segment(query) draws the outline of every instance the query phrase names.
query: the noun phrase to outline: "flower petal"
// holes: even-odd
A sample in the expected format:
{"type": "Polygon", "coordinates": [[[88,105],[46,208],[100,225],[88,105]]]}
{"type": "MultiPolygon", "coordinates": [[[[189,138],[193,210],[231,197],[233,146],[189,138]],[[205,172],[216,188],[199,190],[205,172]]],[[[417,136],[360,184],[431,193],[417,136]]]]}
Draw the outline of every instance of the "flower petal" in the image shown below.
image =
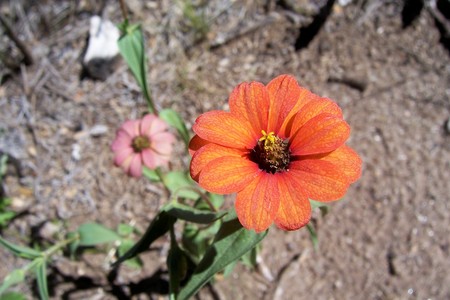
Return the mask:
{"type": "Polygon", "coordinates": [[[284,130],[285,136],[292,136],[308,121],[318,115],[322,113],[327,113],[336,117],[341,118],[343,117],[342,112],[338,105],[330,99],[320,97],[311,93],[309,101],[296,113],[289,123],[283,123],[285,126],[284,130]]]}
{"type": "Polygon", "coordinates": [[[142,163],[140,154],[135,154],[137,155],[134,155],[131,161],[129,168],[129,174],[134,177],[140,177],[142,174],[142,163]]]}
{"type": "Polygon", "coordinates": [[[259,136],[255,136],[246,121],[239,117],[228,112],[220,111],[212,111],[205,113],[198,117],[193,127],[194,132],[203,139],[228,147],[240,149],[251,149],[255,146],[259,136]]]}
{"type": "Polygon", "coordinates": [[[221,194],[225,194],[237,192],[241,190],[257,176],[261,172],[256,164],[245,158],[233,156],[225,156],[213,160],[206,165],[200,173],[198,181],[201,187],[211,192],[221,194]]]}
{"type": "Polygon", "coordinates": [[[328,202],[338,200],[344,196],[350,183],[347,177],[342,174],[339,169],[332,162],[320,159],[302,159],[304,160],[295,161],[291,163],[289,172],[297,181],[301,187],[306,193],[309,198],[319,201],[328,202]]]}
{"type": "Polygon", "coordinates": [[[215,159],[226,156],[230,156],[241,157],[243,156],[243,152],[239,150],[225,147],[216,144],[210,143],[196,151],[191,161],[190,168],[190,173],[192,178],[197,181],[200,173],[205,166],[209,163],[215,159]]]}
{"type": "Polygon", "coordinates": [[[296,230],[306,225],[309,221],[311,217],[311,208],[309,200],[305,193],[301,188],[301,184],[289,171],[284,173],[281,173],[278,179],[278,183],[280,195],[280,205],[275,220],[276,225],[280,228],[286,230],[296,230]]]}
{"type": "MultiPolygon", "coordinates": [[[[305,123],[296,133],[292,138],[290,142],[290,148],[293,155],[304,155],[324,153],[333,151],[345,143],[350,134],[350,126],[342,119],[326,113],[318,115],[305,123]]],[[[292,128],[296,127],[295,121],[292,128]]]]}
{"type": "Polygon", "coordinates": [[[278,133],[279,130],[283,122],[293,108],[299,100],[301,90],[295,78],[289,75],[282,75],[277,77],[268,83],[267,87],[270,97],[270,106],[268,120],[268,124],[267,129],[263,128],[268,132],[273,132],[278,133]]]}
{"type": "Polygon", "coordinates": [[[115,152],[114,163],[117,166],[121,166],[127,158],[134,154],[134,150],[130,147],[125,147],[115,152]]]}
{"type": "Polygon", "coordinates": [[[130,136],[132,138],[133,138],[140,135],[139,128],[140,130],[140,120],[128,120],[122,124],[121,129],[125,130],[130,136]]]}
{"type": "Polygon", "coordinates": [[[172,151],[173,147],[173,143],[176,141],[175,137],[172,133],[166,132],[159,132],[161,133],[154,134],[151,139],[151,148],[156,152],[160,154],[167,155],[169,155],[172,151]]]}
{"type": "Polygon", "coordinates": [[[309,156],[302,157],[302,159],[319,159],[325,161],[331,162],[335,167],[337,172],[341,174],[346,177],[349,183],[352,183],[356,181],[360,178],[362,170],[362,161],[358,154],[351,148],[345,145],[344,145],[333,151],[326,154],[313,155],[309,156]]]}
{"type": "Polygon", "coordinates": [[[261,135],[261,130],[267,129],[267,124],[270,101],[268,92],[265,86],[258,82],[254,82],[248,83],[244,82],[236,87],[231,94],[229,98],[229,104],[231,113],[238,116],[241,116],[249,121],[249,127],[253,128],[253,132],[257,137],[261,135]]]}
{"type": "Polygon", "coordinates": [[[190,155],[193,156],[195,152],[205,145],[210,143],[210,142],[201,138],[197,135],[194,135],[190,141],[188,148],[189,152],[190,155]]]}
{"type": "Polygon", "coordinates": [[[140,123],[140,132],[141,134],[145,134],[148,133],[149,130],[153,123],[157,118],[155,115],[151,114],[146,114],[142,119],[140,123]]]}
{"type": "Polygon", "coordinates": [[[146,130],[148,131],[143,132],[143,134],[147,134],[150,139],[156,134],[166,131],[168,128],[167,124],[162,120],[158,118],[156,118],[151,124],[151,126],[146,130]]]}
{"type": "Polygon", "coordinates": [[[132,144],[132,139],[128,133],[123,129],[119,129],[116,134],[116,137],[114,141],[111,146],[111,148],[113,151],[117,151],[123,148],[126,148],[131,146],[132,144]]]}
{"type": "Polygon", "coordinates": [[[244,189],[237,193],[235,205],[235,209],[240,222],[245,228],[254,230],[257,232],[261,232],[267,229],[273,222],[278,210],[280,203],[280,194],[278,189],[277,180],[278,174],[269,174],[265,172],[260,172],[257,177],[252,180],[244,189]]]}

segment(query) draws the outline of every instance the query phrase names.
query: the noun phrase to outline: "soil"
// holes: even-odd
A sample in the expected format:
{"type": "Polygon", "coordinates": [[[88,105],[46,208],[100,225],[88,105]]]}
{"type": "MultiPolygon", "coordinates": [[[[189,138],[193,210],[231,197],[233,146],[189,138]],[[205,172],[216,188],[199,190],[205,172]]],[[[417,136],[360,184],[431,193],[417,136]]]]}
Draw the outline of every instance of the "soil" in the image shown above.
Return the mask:
{"type": "MultiPolygon", "coordinates": [[[[169,107],[179,112],[190,127],[199,114],[212,109],[227,109],[227,98],[233,87],[241,82],[254,80],[266,83],[279,74],[293,74],[302,86],[338,102],[352,131],[349,143],[362,157],[364,166],[362,178],[350,188],[344,199],[331,205],[331,212],[323,217],[313,212],[319,240],[318,250],[314,249],[306,229],[293,232],[285,232],[272,227],[262,246],[257,271],[239,265],[231,276],[217,279],[214,285],[204,288],[198,298],[207,299],[450,299],[450,211],[449,206],[450,184],[450,61],[445,2],[422,1],[192,1],[193,7],[207,22],[206,29],[184,16],[182,6],[171,1],[135,1],[127,1],[130,21],[142,24],[146,41],[150,88],[159,108],[169,107]]],[[[116,130],[124,120],[138,117],[146,111],[146,104],[134,79],[122,60],[104,82],[82,77],[81,57],[86,46],[90,17],[98,13],[117,24],[122,20],[118,1],[105,1],[103,8],[92,1],[2,1],[0,8],[17,35],[30,48],[33,64],[18,64],[23,54],[5,33],[0,36],[2,56],[16,63],[17,69],[7,67],[4,59],[1,67],[0,104],[0,150],[11,158],[2,186],[18,215],[0,232],[5,239],[21,244],[50,244],[82,223],[96,221],[114,229],[119,223],[132,223],[143,232],[159,208],[167,200],[162,186],[130,178],[112,164],[110,145],[116,130]]],[[[165,261],[169,243],[161,238],[143,257],[143,269],[122,268],[115,274],[109,274],[108,264],[111,258],[102,251],[84,253],[78,261],[59,255],[50,270],[49,287],[53,299],[159,299],[167,296],[167,278],[165,261]]],[[[27,263],[1,248],[0,281],[8,272],[27,263]]],[[[180,142],[172,166],[180,170],[190,162],[180,142]]],[[[37,299],[35,283],[30,281],[15,288],[37,299]]]]}

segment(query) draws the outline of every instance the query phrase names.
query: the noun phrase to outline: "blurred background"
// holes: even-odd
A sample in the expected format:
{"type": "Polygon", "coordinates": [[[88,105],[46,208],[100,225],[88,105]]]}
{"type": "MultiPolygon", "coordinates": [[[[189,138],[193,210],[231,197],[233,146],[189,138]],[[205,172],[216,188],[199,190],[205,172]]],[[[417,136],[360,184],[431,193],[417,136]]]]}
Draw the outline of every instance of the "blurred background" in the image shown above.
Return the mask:
{"type": "MultiPolygon", "coordinates": [[[[294,75],[301,85],[320,95],[334,99],[341,106],[352,131],[349,143],[362,157],[364,166],[362,178],[352,186],[344,199],[331,205],[331,212],[323,217],[316,211],[313,219],[319,238],[319,248],[315,251],[306,229],[286,233],[273,227],[262,244],[259,267],[254,271],[240,265],[230,277],[217,278],[215,284],[202,290],[198,299],[450,299],[450,209],[450,1],[446,0],[223,0],[170,0],[150,1],[126,0],[129,22],[142,24],[148,61],[149,86],[158,108],[170,107],[177,111],[190,127],[199,114],[212,109],[227,109],[227,98],[234,86],[243,81],[267,82],[283,72],[294,75]]],[[[121,223],[134,224],[142,232],[166,199],[162,186],[131,178],[113,166],[110,145],[120,124],[127,119],[140,117],[146,110],[146,103],[135,81],[121,57],[91,62],[85,60],[91,17],[98,16],[115,24],[123,21],[119,1],[52,1],[2,0],[0,7],[0,155],[9,157],[2,174],[0,216],[10,215],[0,224],[0,235],[13,242],[26,245],[50,245],[83,222],[96,221],[112,228],[121,223]]],[[[168,287],[165,259],[169,244],[161,238],[142,258],[142,268],[123,267],[113,275],[107,267],[107,255],[101,251],[85,253],[76,260],[59,256],[50,269],[49,289],[53,299],[157,299],[167,297],[168,287]]],[[[0,248],[0,281],[14,269],[24,265],[25,261],[0,248]]],[[[182,168],[189,163],[180,141],[173,163],[174,168],[182,168]]],[[[15,288],[32,298],[37,298],[35,282],[31,280],[15,288]]]]}

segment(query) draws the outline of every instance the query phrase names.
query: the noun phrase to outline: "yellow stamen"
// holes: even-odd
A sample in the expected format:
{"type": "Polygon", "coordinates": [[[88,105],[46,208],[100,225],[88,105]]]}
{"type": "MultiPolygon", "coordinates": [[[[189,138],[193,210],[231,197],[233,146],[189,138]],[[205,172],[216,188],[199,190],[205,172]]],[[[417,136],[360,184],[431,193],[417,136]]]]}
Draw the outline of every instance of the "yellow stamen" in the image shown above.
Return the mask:
{"type": "Polygon", "coordinates": [[[267,151],[272,151],[273,149],[273,147],[276,141],[276,137],[274,133],[275,132],[272,132],[266,133],[265,129],[260,132],[264,135],[258,140],[261,142],[265,141],[264,142],[264,149],[267,151]]]}

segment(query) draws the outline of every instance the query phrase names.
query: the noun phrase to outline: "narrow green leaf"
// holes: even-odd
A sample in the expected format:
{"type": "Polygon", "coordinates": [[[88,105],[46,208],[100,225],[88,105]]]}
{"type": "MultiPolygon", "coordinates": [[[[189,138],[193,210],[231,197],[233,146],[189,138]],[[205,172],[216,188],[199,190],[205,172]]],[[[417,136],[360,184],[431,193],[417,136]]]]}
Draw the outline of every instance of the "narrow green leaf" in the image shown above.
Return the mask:
{"type": "Polygon", "coordinates": [[[146,231],[140,240],[128,251],[114,262],[113,266],[117,266],[126,260],[131,258],[147,250],[154,241],[158,238],[165,234],[172,227],[176,220],[176,218],[170,215],[166,211],[161,211],[149,225],[146,231]]]}
{"type": "Polygon", "coordinates": [[[160,182],[161,180],[161,179],[156,170],[153,170],[148,168],[144,166],[142,170],[143,171],[143,175],[148,179],[153,182],[160,182]]]}
{"type": "Polygon", "coordinates": [[[209,224],[219,219],[224,216],[228,212],[220,212],[216,213],[209,211],[202,210],[196,209],[186,205],[175,202],[172,202],[164,208],[167,213],[177,218],[190,222],[202,224],[209,224]]]}
{"type": "Polygon", "coordinates": [[[151,113],[155,113],[155,110],[147,84],[146,67],[146,60],[143,36],[141,27],[138,25],[128,25],[128,23],[123,23],[120,27],[122,30],[123,34],[119,40],[118,43],[119,50],[132,72],[146,99],[151,113]]]}
{"type": "Polygon", "coordinates": [[[321,212],[322,216],[322,217],[326,215],[327,214],[329,210],[329,206],[326,204],[318,201],[312,200],[311,199],[309,200],[312,208],[313,209],[319,208],[321,212]]]}
{"type": "Polygon", "coordinates": [[[226,277],[230,276],[232,273],[238,262],[237,260],[233,262],[226,266],[223,272],[223,276],[226,277]]]}
{"type": "Polygon", "coordinates": [[[318,237],[316,231],[314,227],[311,223],[311,222],[307,224],[307,228],[310,235],[311,240],[313,244],[313,246],[317,251],[318,247],[318,237]]]}
{"type": "Polygon", "coordinates": [[[27,300],[26,296],[21,293],[17,292],[8,292],[1,295],[0,296],[0,300],[27,300]]]}
{"type": "MultiPolygon", "coordinates": [[[[124,239],[119,246],[118,249],[119,256],[122,256],[134,246],[134,241],[129,239],[124,239]]],[[[142,268],[143,264],[142,260],[138,257],[140,256],[136,256],[129,259],[124,262],[127,265],[132,268],[138,269],[142,268]]]]}
{"type": "Polygon", "coordinates": [[[0,236],[0,245],[2,245],[7,249],[13,253],[14,255],[28,259],[33,259],[37,257],[41,256],[41,253],[39,251],[26,247],[18,245],[16,245],[4,239],[0,236]]]}
{"type": "Polygon", "coordinates": [[[186,256],[183,251],[179,247],[172,233],[171,242],[171,247],[167,259],[167,264],[169,272],[169,287],[170,299],[176,299],[176,295],[178,292],[180,287],[180,283],[186,275],[187,269],[187,261],[186,256]]]}
{"type": "Polygon", "coordinates": [[[171,193],[173,197],[179,197],[197,200],[200,196],[198,192],[194,190],[195,183],[185,172],[181,171],[171,171],[165,175],[164,179],[164,183],[171,193]]]}
{"type": "Polygon", "coordinates": [[[5,212],[0,212],[0,227],[5,225],[12,219],[13,219],[16,214],[15,212],[11,211],[7,211],[5,212]]]}
{"type": "Polygon", "coordinates": [[[186,145],[187,146],[188,146],[190,139],[189,131],[186,127],[185,123],[177,112],[171,109],[164,109],[159,112],[159,117],[165,121],[170,125],[176,129],[186,145]]]}
{"type": "Polygon", "coordinates": [[[253,231],[250,231],[243,228],[235,216],[235,213],[231,213],[225,219],[213,243],[208,249],[205,255],[184,288],[180,292],[178,296],[178,300],[188,299],[192,296],[218,272],[224,269],[226,266],[235,261],[254,247],[266,236],[267,231],[258,234],[253,231]]]}
{"type": "Polygon", "coordinates": [[[241,259],[244,265],[245,265],[251,268],[255,268],[257,264],[256,257],[257,259],[258,248],[257,246],[253,248],[250,251],[243,255],[241,259]]]}
{"type": "Polygon", "coordinates": [[[39,262],[36,267],[35,272],[38,285],[38,288],[41,300],[45,300],[49,299],[48,289],[47,280],[47,276],[46,263],[45,259],[42,259],[42,262],[39,262]]]}
{"type": "Polygon", "coordinates": [[[212,193],[208,193],[209,199],[212,204],[216,210],[219,210],[222,206],[224,202],[224,196],[222,195],[212,193]]]}
{"type": "Polygon", "coordinates": [[[5,277],[1,286],[0,287],[0,295],[10,287],[14,285],[24,281],[26,272],[22,269],[15,269],[5,277]]]}
{"type": "Polygon", "coordinates": [[[79,242],[79,246],[93,246],[104,243],[113,242],[120,239],[120,236],[115,232],[97,223],[85,223],[80,225],[77,231],[80,237],[79,242]]]}
{"type": "Polygon", "coordinates": [[[120,236],[125,237],[130,236],[134,231],[134,227],[128,224],[121,223],[118,225],[117,232],[120,236]]]}

